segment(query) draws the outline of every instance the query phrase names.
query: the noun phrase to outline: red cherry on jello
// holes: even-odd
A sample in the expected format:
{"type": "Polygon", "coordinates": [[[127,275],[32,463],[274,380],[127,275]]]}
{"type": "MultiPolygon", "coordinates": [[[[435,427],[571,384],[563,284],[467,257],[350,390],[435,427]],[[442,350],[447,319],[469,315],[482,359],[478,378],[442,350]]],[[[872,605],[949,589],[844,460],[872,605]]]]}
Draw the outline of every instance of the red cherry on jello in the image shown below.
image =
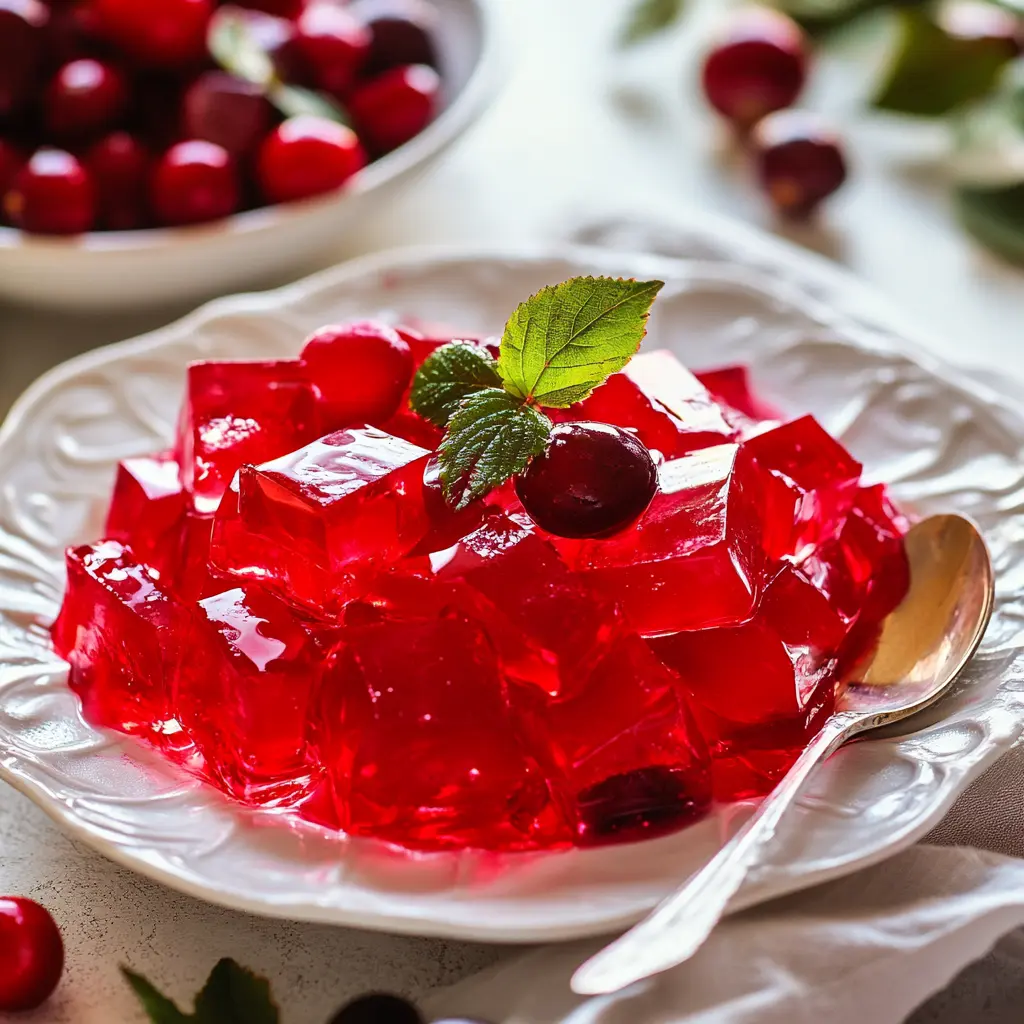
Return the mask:
{"type": "Polygon", "coordinates": [[[768,113],[787,107],[796,101],[805,83],[807,72],[807,57],[803,32],[793,20],[780,12],[760,7],[752,7],[739,10],[729,22],[722,38],[706,58],[703,69],[703,86],[707,99],[717,111],[743,129],[750,127],[768,113]]]}
{"type": "Polygon", "coordinates": [[[793,217],[806,217],[843,185],[847,176],[847,168],[840,140],[819,117],[804,111],[780,111],[758,122],[753,135],[753,149],[762,186],[780,213],[793,217]]]}
{"type": "Polygon", "coordinates": [[[296,32],[292,44],[297,60],[305,64],[315,86],[338,96],[345,94],[355,80],[369,53],[372,38],[369,29],[350,14],[346,8],[321,0],[306,7],[296,21],[296,32]]]}
{"type": "Polygon", "coordinates": [[[300,357],[309,377],[318,389],[329,429],[367,423],[379,426],[395,413],[412,376],[413,362],[409,345],[390,326],[370,321],[324,326],[307,339],[300,357]]]}
{"type": "Polygon", "coordinates": [[[366,163],[366,155],[355,133],[343,125],[316,116],[300,116],[286,120],[267,136],[262,145],[258,156],[257,177],[263,196],[271,203],[287,202],[338,189],[366,163]]]}
{"type": "Polygon", "coordinates": [[[421,132],[433,118],[437,110],[441,81],[436,71],[425,65],[414,65],[389,70],[360,86],[349,99],[348,108],[360,134],[374,152],[386,153],[405,143],[421,132]]]}
{"type": "Polygon", "coordinates": [[[206,33],[214,5],[212,0],[98,0],[92,0],[106,36],[136,63],[146,67],[177,68],[202,60],[206,55],[206,33]]]}
{"type": "Polygon", "coordinates": [[[95,183],[98,201],[98,225],[109,230],[130,230],[145,227],[148,217],[148,200],[147,191],[152,160],[148,149],[129,132],[117,131],[106,136],[94,144],[86,153],[85,164],[95,183]]]}
{"type": "Polygon", "coordinates": [[[403,998],[385,993],[372,993],[357,998],[346,1005],[332,1018],[329,1024],[424,1024],[424,1019],[415,1006],[403,998]]]}
{"type": "Polygon", "coordinates": [[[233,214],[239,206],[240,190],[235,162],[223,147],[203,140],[189,140],[172,146],[159,161],[152,177],[150,191],[151,206],[159,222],[165,225],[184,225],[214,220],[233,214]]]}
{"type": "Polygon", "coordinates": [[[372,37],[371,49],[364,71],[369,74],[377,74],[395,67],[418,64],[438,67],[438,58],[434,38],[437,30],[438,10],[424,0],[355,0],[348,6],[352,14],[369,27],[372,37]]]}
{"type": "Polygon", "coordinates": [[[96,201],[94,185],[89,174],[74,156],[64,151],[45,148],[37,151],[15,176],[4,197],[4,211],[10,222],[28,232],[66,235],[82,233],[91,229],[95,221],[96,201]]]}
{"type": "Polygon", "coordinates": [[[644,512],[654,497],[658,486],[657,468],[647,448],[633,435],[615,426],[593,422],[569,422],[554,426],[546,452],[534,458],[515,482],[515,491],[529,515],[544,529],[557,536],[577,538],[606,536],[624,529],[644,512]]]}
{"type": "Polygon", "coordinates": [[[270,128],[274,117],[273,109],[259,86],[222,71],[207,71],[199,76],[186,92],[183,104],[183,121],[186,134],[191,138],[202,139],[218,144],[238,159],[254,153],[270,128]]]}
{"type": "Polygon", "coordinates": [[[42,60],[46,26],[49,20],[49,9],[38,0],[0,0],[0,121],[19,113],[32,100],[42,60]]]}
{"type": "Polygon", "coordinates": [[[124,75],[112,64],[89,58],[83,58],[71,61],[60,68],[47,87],[44,97],[44,112],[46,128],[54,137],[66,139],[92,135],[111,127],[122,115],[127,105],[128,87],[124,75]]]}
{"type": "Polygon", "coordinates": [[[35,1009],[47,1000],[58,985],[64,966],[64,948],[59,929],[48,911],[37,903],[27,898],[9,896],[0,898],[0,1011],[17,1012],[35,1009]]]}

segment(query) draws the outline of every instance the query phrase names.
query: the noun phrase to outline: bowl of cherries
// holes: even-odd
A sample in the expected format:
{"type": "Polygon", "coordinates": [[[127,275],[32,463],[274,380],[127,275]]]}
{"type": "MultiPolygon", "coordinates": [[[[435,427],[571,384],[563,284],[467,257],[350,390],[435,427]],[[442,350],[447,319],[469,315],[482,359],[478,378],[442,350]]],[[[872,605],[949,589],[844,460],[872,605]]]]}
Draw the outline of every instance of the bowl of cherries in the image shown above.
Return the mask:
{"type": "Polygon", "coordinates": [[[453,142],[482,111],[492,93],[497,63],[489,0],[242,0],[237,4],[196,0],[0,0],[0,297],[49,305],[105,308],[184,300],[271,281],[313,265],[343,232],[453,142]]]}

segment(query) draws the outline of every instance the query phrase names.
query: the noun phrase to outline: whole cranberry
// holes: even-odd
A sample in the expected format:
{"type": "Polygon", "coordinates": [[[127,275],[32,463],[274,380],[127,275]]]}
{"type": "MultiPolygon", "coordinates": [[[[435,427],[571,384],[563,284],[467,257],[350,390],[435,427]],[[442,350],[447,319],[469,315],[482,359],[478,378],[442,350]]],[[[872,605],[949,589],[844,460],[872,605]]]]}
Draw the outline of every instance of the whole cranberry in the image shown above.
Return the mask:
{"type": "Polygon", "coordinates": [[[50,17],[48,8],[38,0],[0,0],[0,121],[10,118],[24,110],[33,97],[41,68],[45,42],[45,32],[50,17]]]}
{"type": "Polygon", "coordinates": [[[91,177],[74,156],[61,150],[44,148],[37,151],[15,176],[4,197],[4,210],[8,219],[17,227],[32,233],[67,235],[89,231],[94,224],[96,208],[95,190],[91,177]]]}
{"type": "Polygon", "coordinates": [[[152,160],[149,151],[142,142],[128,132],[116,131],[96,142],[88,151],[85,158],[85,164],[93,179],[97,191],[98,209],[98,226],[110,230],[131,230],[146,226],[148,219],[148,200],[147,191],[152,160]]]}
{"type": "Polygon", "coordinates": [[[303,65],[313,85],[337,96],[345,95],[354,82],[368,55],[372,39],[369,29],[350,14],[346,8],[320,0],[306,7],[295,23],[295,35],[287,59],[292,66],[303,65]]]}
{"type": "Polygon", "coordinates": [[[793,20],[782,13],[765,8],[752,7],[739,10],[729,23],[722,38],[706,58],[703,68],[703,88],[709,102],[717,111],[743,129],[747,129],[767,114],[792,105],[801,93],[806,80],[808,60],[803,32],[793,20]]]}
{"type": "Polygon", "coordinates": [[[656,493],[658,484],[657,468],[648,450],[634,435],[610,424],[590,422],[568,422],[554,426],[546,452],[533,459],[515,482],[516,493],[529,515],[545,530],[557,536],[579,538],[606,536],[626,528],[646,510],[656,493]]]}
{"type": "Polygon", "coordinates": [[[184,67],[204,59],[206,55],[206,32],[215,5],[212,0],[93,0],[105,35],[138,64],[147,67],[173,68],[184,67]]]}
{"type": "MultiPolygon", "coordinates": [[[[17,173],[23,166],[26,160],[24,152],[12,142],[0,137],[0,202],[17,173]]],[[[0,203],[0,216],[3,212],[1,201],[0,203]]]]}
{"type": "Polygon", "coordinates": [[[258,156],[257,177],[263,195],[269,203],[287,202],[331,191],[340,187],[366,163],[366,155],[355,133],[346,127],[326,119],[312,116],[301,116],[286,120],[267,136],[262,145],[258,156]]]}
{"type": "Polygon", "coordinates": [[[437,68],[439,63],[434,37],[437,31],[438,11],[425,0],[355,0],[348,6],[352,14],[369,27],[372,37],[370,53],[365,69],[367,74],[378,74],[391,68],[414,64],[424,64],[437,68]]]}
{"type": "Polygon", "coordinates": [[[390,326],[370,321],[358,321],[352,323],[322,327],[306,340],[300,357],[308,375],[319,392],[325,418],[331,429],[366,423],[378,425],[390,418],[397,410],[413,374],[413,361],[410,346],[390,326]]]}
{"type": "Polygon", "coordinates": [[[49,84],[44,95],[44,113],[46,128],[55,138],[71,139],[94,134],[106,130],[122,117],[127,105],[128,85],[124,75],[114,65],[89,58],[81,58],[70,62],[61,67],[49,84]]]}
{"type": "Polygon", "coordinates": [[[425,65],[413,65],[389,70],[360,86],[349,99],[348,108],[359,133],[373,153],[386,153],[405,143],[420,133],[434,117],[438,108],[441,80],[436,71],[425,65]]]}
{"type": "Polygon", "coordinates": [[[400,997],[383,993],[372,993],[360,997],[347,1004],[331,1019],[330,1024],[424,1024],[424,1019],[414,1005],[400,997]]]}
{"type": "Polygon", "coordinates": [[[19,1012],[35,1009],[44,1003],[58,986],[64,964],[64,948],[59,929],[48,911],[36,902],[26,898],[9,896],[0,898],[0,1012],[19,1012]]]}
{"type": "Polygon", "coordinates": [[[804,111],[781,111],[768,116],[756,126],[752,139],[754,156],[762,185],[777,209],[784,215],[799,218],[808,216],[828,197],[838,190],[846,180],[847,168],[840,139],[817,116],[804,111]]]}
{"type": "Polygon", "coordinates": [[[226,217],[237,210],[240,199],[240,189],[235,162],[225,148],[204,140],[189,140],[172,146],[158,162],[150,181],[150,203],[157,220],[162,224],[172,226],[199,223],[226,217]]]}
{"type": "Polygon", "coordinates": [[[183,104],[183,124],[186,135],[192,138],[203,139],[220,145],[237,159],[245,158],[255,151],[273,123],[274,110],[259,86],[223,71],[207,71],[200,75],[186,92],[183,104]]]}

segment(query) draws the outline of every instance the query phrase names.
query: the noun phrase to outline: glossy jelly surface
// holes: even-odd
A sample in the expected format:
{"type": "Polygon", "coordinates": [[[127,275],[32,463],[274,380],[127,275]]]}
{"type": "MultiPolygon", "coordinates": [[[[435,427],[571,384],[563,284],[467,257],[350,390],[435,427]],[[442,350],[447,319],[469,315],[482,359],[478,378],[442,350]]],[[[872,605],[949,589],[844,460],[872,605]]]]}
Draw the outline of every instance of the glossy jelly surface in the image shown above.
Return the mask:
{"type": "MultiPolygon", "coordinates": [[[[103,539],[67,552],[68,588],[52,637],[89,721],[135,735],[243,804],[416,849],[552,849],[636,840],[683,827],[721,802],[769,792],[832,710],[845,682],[873,648],[881,621],[903,598],[909,582],[902,538],[909,526],[880,485],[863,487],[860,464],[810,416],[787,420],[759,396],[745,368],[732,366],[693,375],[665,350],[640,355],[578,406],[553,414],[571,433],[579,419],[603,424],[649,455],[658,487],[608,531],[575,531],[545,518],[540,509],[560,508],[559,481],[603,495],[592,465],[546,474],[539,496],[510,481],[457,513],[444,498],[435,451],[443,434],[409,409],[404,365],[377,391],[332,369],[329,388],[315,359],[193,365],[175,448],[119,465],[103,539]]],[[[415,368],[444,342],[403,328],[397,333],[415,368]]],[[[361,326],[362,332],[394,340],[390,328],[361,326]]]]}

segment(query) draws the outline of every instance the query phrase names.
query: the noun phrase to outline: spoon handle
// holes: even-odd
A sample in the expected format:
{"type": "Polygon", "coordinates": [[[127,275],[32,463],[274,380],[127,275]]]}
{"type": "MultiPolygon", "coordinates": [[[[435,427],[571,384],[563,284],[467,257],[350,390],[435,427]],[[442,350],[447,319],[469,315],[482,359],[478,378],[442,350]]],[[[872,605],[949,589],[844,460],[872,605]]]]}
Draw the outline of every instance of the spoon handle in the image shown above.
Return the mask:
{"type": "Polygon", "coordinates": [[[665,971],[689,959],[707,939],[746,877],[776,833],[779,823],[815,767],[858,731],[864,716],[842,711],[829,718],[792,767],[735,837],[706,865],[640,923],[582,965],[572,979],[572,989],[579,994],[594,995],[614,992],[632,983],[665,971]]]}

